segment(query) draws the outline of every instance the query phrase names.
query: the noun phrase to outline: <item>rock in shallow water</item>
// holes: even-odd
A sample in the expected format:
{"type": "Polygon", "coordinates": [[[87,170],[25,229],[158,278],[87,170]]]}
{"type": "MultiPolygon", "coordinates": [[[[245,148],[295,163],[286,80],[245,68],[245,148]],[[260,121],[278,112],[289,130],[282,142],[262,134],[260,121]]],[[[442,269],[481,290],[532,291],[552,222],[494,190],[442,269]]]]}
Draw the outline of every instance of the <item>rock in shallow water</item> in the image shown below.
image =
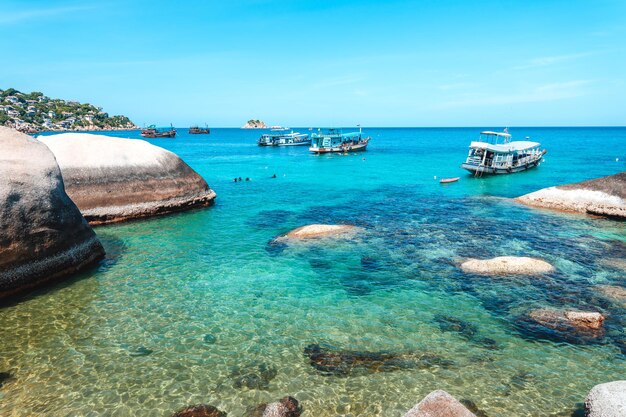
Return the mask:
{"type": "Polygon", "coordinates": [[[288,232],[284,237],[295,239],[310,239],[334,236],[338,236],[356,232],[359,228],[349,225],[337,225],[315,224],[303,226],[288,232]]]}
{"type": "Polygon", "coordinates": [[[104,250],[98,239],[77,208],[65,192],[63,179],[54,156],[46,146],[29,136],[8,128],[0,127],[0,299],[7,298],[12,295],[66,276],[86,268],[103,258],[104,250]]]}
{"type": "Polygon", "coordinates": [[[65,133],[38,138],[54,153],[61,169],[67,192],[89,222],[93,224],[109,223],[164,214],[213,204],[216,195],[199,175],[177,156],[173,153],[142,140],[116,138],[107,136],[82,133],[65,133]]]}
{"type": "Polygon", "coordinates": [[[247,413],[245,417],[298,417],[302,414],[302,409],[296,399],[290,396],[286,396],[278,401],[268,404],[261,404],[247,413]]]}
{"type": "Polygon", "coordinates": [[[254,363],[243,367],[238,367],[234,368],[230,375],[233,380],[233,387],[239,389],[244,388],[260,390],[265,390],[269,389],[270,381],[274,379],[278,374],[277,370],[273,366],[262,363],[254,363]]]}
{"type": "Polygon", "coordinates": [[[518,202],[531,206],[565,211],[586,213],[617,218],[626,218],[626,171],[615,175],[566,185],[546,188],[517,198],[518,202]]]}
{"type": "Polygon", "coordinates": [[[476,259],[469,259],[461,264],[461,269],[466,272],[478,274],[495,275],[534,275],[541,274],[553,271],[554,269],[550,264],[540,259],[525,257],[502,256],[491,259],[482,260],[476,259]]]}
{"type": "Polygon", "coordinates": [[[227,413],[221,411],[215,407],[209,405],[201,404],[187,407],[175,413],[170,417],[227,417],[227,413]]]}
{"type": "Polygon", "coordinates": [[[0,372],[0,387],[1,389],[3,385],[13,379],[13,375],[9,372],[0,372]]]}
{"type": "Polygon", "coordinates": [[[366,351],[342,350],[326,345],[312,344],[305,347],[304,354],[310,359],[310,365],[324,375],[331,376],[346,376],[354,374],[366,373],[387,372],[409,369],[420,369],[434,367],[442,367],[446,368],[455,364],[451,361],[444,359],[437,355],[426,353],[400,352],[392,352],[380,351],[376,352],[366,351]]]}
{"type": "Polygon", "coordinates": [[[622,417],[626,416],[626,380],[616,381],[600,384],[593,387],[587,396],[585,402],[585,406],[588,417],[622,417]]]}
{"type": "Polygon", "coordinates": [[[128,355],[135,357],[147,356],[155,352],[151,349],[147,348],[143,346],[141,346],[136,349],[131,351],[128,355]]]}
{"type": "Polygon", "coordinates": [[[538,309],[530,312],[518,320],[518,328],[524,333],[540,339],[545,339],[559,341],[565,341],[571,343],[582,344],[598,342],[603,338],[605,333],[603,328],[604,316],[596,312],[585,312],[572,310],[568,311],[551,309],[538,309]]]}
{"type": "Polygon", "coordinates": [[[601,285],[594,287],[599,293],[612,300],[623,303],[626,303],[626,288],[614,285],[601,285]]]}
{"type": "Polygon", "coordinates": [[[404,417],[478,417],[470,411],[460,402],[443,390],[436,390],[427,395],[423,400],[405,414],[404,417]]]}

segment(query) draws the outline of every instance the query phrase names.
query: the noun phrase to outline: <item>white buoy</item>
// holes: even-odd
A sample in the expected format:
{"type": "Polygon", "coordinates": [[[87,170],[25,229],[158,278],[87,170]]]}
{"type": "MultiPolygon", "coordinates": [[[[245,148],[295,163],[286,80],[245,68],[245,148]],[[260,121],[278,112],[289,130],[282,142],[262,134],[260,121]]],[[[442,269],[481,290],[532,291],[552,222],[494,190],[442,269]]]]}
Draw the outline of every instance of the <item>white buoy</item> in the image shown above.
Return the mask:
{"type": "Polygon", "coordinates": [[[437,178],[437,176],[434,176],[434,180],[438,179],[437,178]]]}

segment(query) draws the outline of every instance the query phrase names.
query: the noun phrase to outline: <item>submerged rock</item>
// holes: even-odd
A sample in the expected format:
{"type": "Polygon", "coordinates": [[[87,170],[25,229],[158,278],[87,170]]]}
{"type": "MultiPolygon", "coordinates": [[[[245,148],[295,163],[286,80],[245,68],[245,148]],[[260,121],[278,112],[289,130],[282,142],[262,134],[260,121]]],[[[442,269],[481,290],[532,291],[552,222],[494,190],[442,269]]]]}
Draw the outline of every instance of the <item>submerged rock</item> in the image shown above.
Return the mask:
{"type": "Polygon", "coordinates": [[[237,367],[232,371],[230,376],[233,380],[233,387],[239,389],[244,388],[260,390],[265,390],[269,389],[269,384],[277,375],[277,369],[269,365],[262,363],[256,363],[245,366],[244,368],[237,367]]]}
{"type": "Polygon", "coordinates": [[[13,379],[13,375],[9,372],[0,372],[0,388],[2,388],[4,384],[8,382],[13,379]]]}
{"type": "Polygon", "coordinates": [[[79,210],[66,193],[61,173],[54,156],[46,146],[29,136],[8,128],[0,127],[0,299],[7,298],[19,292],[56,280],[85,269],[104,257],[104,249],[93,231],[82,216],[79,210]]]}
{"type": "Polygon", "coordinates": [[[405,414],[404,417],[477,417],[460,402],[443,390],[436,390],[427,395],[423,400],[405,414]]]}
{"type": "Polygon", "coordinates": [[[607,259],[603,259],[600,263],[604,266],[617,270],[624,271],[626,271],[626,259],[622,258],[608,258],[607,259]]]}
{"type": "Polygon", "coordinates": [[[616,301],[626,304],[626,288],[614,285],[599,285],[594,287],[598,292],[607,298],[616,301]]]}
{"type": "Polygon", "coordinates": [[[453,366],[453,362],[442,358],[436,355],[427,353],[420,354],[411,352],[393,352],[381,351],[377,352],[365,351],[342,350],[326,345],[312,344],[305,347],[304,354],[309,358],[311,366],[326,376],[346,376],[356,373],[364,372],[368,373],[387,372],[409,369],[420,369],[439,366],[444,367],[453,366]]]}
{"type": "Polygon", "coordinates": [[[278,401],[268,404],[261,404],[246,414],[246,417],[298,417],[302,414],[302,409],[296,399],[290,396],[286,396],[278,401]]]}
{"type": "Polygon", "coordinates": [[[151,349],[147,348],[143,346],[141,346],[136,349],[130,352],[129,355],[134,357],[147,356],[155,352],[151,349]]]}
{"type": "Polygon", "coordinates": [[[469,259],[461,264],[461,269],[466,272],[478,274],[495,275],[535,275],[550,272],[554,270],[553,266],[546,262],[540,259],[525,257],[503,256],[485,260],[475,259],[469,259]]]}
{"type": "Polygon", "coordinates": [[[546,188],[517,198],[518,202],[531,206],[565,211],[576,212],[619,218],[626,218],[626,171],[615,175],[566,185],[546,188]]]}
{"type": "Polygon", "coordinates": [[[359,229],[351,225],[336,225],[316,224],[312,224],[297,228],[291,231],[284,236],[285,237],[293,239],[310,239],[334,236],[344,235],[355,232],[359,229]]]}
{"type": "Polygon", "coordinates": [[[227,413],[221,411],[215,407],[208,405],[203,404],[199,405],[190,406],[180,410],[172,415],[171,417],[227,417],[227,413]]]}
{"type": "Polygon", "coordinates": [[[594,386],[590,391],[585,400],[585,407],[588,417],[621,417],[626,416],[626,380],[605,383],[594,386]]]}
{"type": "Polygon", "coordinates": [[[164,214],[213,204],[216,195],[208,186],[204,179],[173,153],[142,140],[126,139],[83,133],[65,133],[39,138],[54,154],[60,166],[67,192],[86,218],[92,224],[103,224],[164,214]]]}
{"type": "Polygon", "coordinates": [[[488,417],[488,414],[479,408],[475,402],[469,399],[460,399],[459,402],[478,417],[488,417]]]}
{"type": "Polygon", "coordinates": [[[568,311],[549,309],[538,309],[530,312],[518,320],[518,325],[523,332],[538,338],[582,344],[597,341],[603,338],[605,333],[602,326],[605,319],[602,314],[595,312],[585,312],[572,310],[568,311]]]}
{"type": "Polygon", "coordinates": [[[204,343],[209,344],[214,344],[217,342],[217,338],[211,334],[206,334],[203,338],[204,343]]]}
{"type": "Polygon", "coordinates": [[[441,331],[457,333],[464,338],[485,348],[493,350],[499,349],[498,343],[493,339],[479,336],[477,327],[469,322],[450,316],[438,314],[433,318],[438,325],[441,331]]]}
{"type": "Polygon", "coordinates": [[[454,332],[459,334],[463,336],[468,339],[472,338],[477,334],[477,329],[475,325],[454,317],[445,315],[437,314],[434,318],[440,329],[445,332],[454,332]]]}

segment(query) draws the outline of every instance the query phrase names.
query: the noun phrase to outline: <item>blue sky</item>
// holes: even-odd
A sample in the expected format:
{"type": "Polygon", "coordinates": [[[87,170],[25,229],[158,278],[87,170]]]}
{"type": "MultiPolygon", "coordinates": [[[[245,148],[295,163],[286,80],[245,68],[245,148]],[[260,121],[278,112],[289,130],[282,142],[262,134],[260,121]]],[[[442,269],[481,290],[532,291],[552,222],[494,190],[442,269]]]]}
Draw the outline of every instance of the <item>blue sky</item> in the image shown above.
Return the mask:
{"type": "Polygon", "coordinates": [[[626,125],[626,0],[566,1],[365,1],[266,1],[262,0],[230,1],[27,1],[1,0],[0,5],[0,88],[14,87],[23,91],[40,91],[55,97],[91,102],[114,114],[125,114],[138,124],[183,125],[206,122],[211,126],[241,126],[248,118],[259,118],[271,124],[298,126],[338,125],[393,126],[473,126],[626,125]]]}

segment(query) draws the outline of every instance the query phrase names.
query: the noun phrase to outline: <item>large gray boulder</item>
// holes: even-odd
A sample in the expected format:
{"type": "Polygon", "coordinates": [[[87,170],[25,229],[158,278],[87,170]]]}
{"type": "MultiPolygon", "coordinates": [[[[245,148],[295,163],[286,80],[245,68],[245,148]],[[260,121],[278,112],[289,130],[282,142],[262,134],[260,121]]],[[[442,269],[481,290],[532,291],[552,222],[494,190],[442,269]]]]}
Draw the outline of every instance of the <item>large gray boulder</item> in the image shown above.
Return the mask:
{"type": "Polygon", "coordinates": [[[469,410],[459,401],[445,391],[441,390],[436,390],[427,395],[423,400],[405,414],[404,417],[476,417],[476,415],[469,410]]]}
{"type": "Polygon", "coordinates": [[[593,387],[587,396],[585,403],[586,413],[588,417],[622,417],[626,416],[626,380],[622,380],[597,385],[593,387]]]}
{"type": "Polygon", "coordinates": [[[0,127],[0,299],[84,269],[104,256],[104,249],[76,206],[66,194],[60,170],[53,155],[45,145],[29,136],[8,128],[0,127]]]}
{"type": "Polygon", "coordinates": [[[175,154],[142,140],[126,139],[100,135],[81,133],[65,133],[56,135],[37,137],[54,153],[61,169],[67,192],[86,218],[92,224],[104,224],[164,214],[213,204],[216,194],[209,187],[204,179],[200,176],[175,154]]]}
{"type": "Polygon", "coordinates": [[[626,218],[626,171],[614,175],[571,184],[546,188],[517,198],[517,201],[530,206],[573,212],[587,213],[597,215],[618,218],[626,218]]]}

